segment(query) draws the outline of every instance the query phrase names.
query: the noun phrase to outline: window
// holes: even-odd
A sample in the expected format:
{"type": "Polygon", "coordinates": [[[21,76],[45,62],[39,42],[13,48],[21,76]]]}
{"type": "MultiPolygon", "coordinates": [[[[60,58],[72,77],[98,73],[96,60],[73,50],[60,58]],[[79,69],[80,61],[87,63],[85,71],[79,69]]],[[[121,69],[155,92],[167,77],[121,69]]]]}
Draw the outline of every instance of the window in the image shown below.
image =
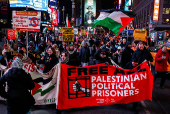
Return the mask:
{"type": "Polygon", "coordinates": [[[164,14],[169,14],[169,8],[166,8],[166,13],[164,14]]]}
{"type": "Polygon", "coordinates": [[[165,8],[163,8],[163,14],[167,13],[166,12],[165,8]]]}

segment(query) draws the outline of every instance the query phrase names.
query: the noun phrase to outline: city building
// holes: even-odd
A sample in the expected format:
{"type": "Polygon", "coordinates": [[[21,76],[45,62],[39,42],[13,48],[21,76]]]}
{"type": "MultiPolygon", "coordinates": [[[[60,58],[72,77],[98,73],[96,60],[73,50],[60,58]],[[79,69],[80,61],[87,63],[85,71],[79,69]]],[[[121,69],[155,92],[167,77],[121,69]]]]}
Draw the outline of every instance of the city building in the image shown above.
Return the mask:
{"type": "Polygon", "coordinates": [[[148,36],[152,37],[151,38],[151,41],[156,43],[156,44],[160,43],[164,43],[169,37],[170,25],[170,20],[169,22],[170,16],[170,1],[168,0],[134,0],[133,6],[133,10],[136,14],[136,16],[134,20],[133,21],[133,25],[135,29],[147,29],[148,31],[148,36]]]}

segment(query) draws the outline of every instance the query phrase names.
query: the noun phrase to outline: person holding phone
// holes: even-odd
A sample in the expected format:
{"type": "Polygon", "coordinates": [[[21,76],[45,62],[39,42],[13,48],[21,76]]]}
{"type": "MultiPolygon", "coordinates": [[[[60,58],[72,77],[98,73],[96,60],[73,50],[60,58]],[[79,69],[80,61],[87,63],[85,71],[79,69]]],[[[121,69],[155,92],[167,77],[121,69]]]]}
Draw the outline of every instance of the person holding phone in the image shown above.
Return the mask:
{"type": "Polygon", "coordinates": [[[167,46],[165,45],[162,46],[162,47],[157,53],[155,57],[155,69],[157,72],[156,76],[155,74],[154,82],[158,77],[162,77],[161,78],[160,88],[163,89],[163,86],[166,80],[167,76],[167,60],[170,64],[170,58],[169,54],[167,50],[167,46]]]}

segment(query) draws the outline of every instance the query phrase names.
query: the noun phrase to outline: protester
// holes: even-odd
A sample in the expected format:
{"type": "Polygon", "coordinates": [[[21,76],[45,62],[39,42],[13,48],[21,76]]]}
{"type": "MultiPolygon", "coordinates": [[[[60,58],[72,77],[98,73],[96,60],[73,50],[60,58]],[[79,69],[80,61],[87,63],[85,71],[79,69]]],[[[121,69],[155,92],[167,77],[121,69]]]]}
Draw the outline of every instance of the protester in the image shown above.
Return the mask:
{"type": "Polygon", "coordinates": [[[24,54],[22,60],[23,63],[26,63],[31,64],[33,59],[34,63],[35,63],[35,59],[33,55],[29,53],[27,57],[27,53],[26,46],[24,44],[21,49],[22,51],[23,49],[24,54]]]}
{"type": "Polygon", "coordinates": [[[35,47],[33,41],[31,41],[30,40],[28,49],[29,53],[34,53],[35,47]]]}
{"type": "Polygon", "coordinates": [[[125,48],[122,53],[121,60],[121,67],[124,68],[127,63],[131,61],[132,57],[133,51],[131,48],[131,46],[130,42],[127,42],[125,48]]]}
{"type": "MultiPolygon", "coordinates": [[[[138,59],[133,59],[132,61],[128,62],[124,68],[127,69],[132,69],[138,66],[138,59]]],[[[136,113],[134,114],[138,114],[137,110],[138,102],[134,102],[133,105],[133,109],[136,113]]]]}
{"type": "Polygon", "coordinates": [[[55,50],[56,52],[56,56],[59,60],[60,55],[60,51],[57,44],[53,44],[52,46],[55,50]]]}
{"type": "Polygon", "coordinates": [[[81,65],[82,67],[90,65],[89,64],[90,50],[89,49],[87,45],[89,44],[85,43],[84,42],[84,46],[80,49],[79,56],[81,63],[81,65]]]}
{"type": "Polygon", "coordinates": [[[41,57],[39,61],[38,60],[38,64],[45,64],[45,67],[43,73],[46,73],[50,71],[58,62],[58,60],[56,56],[55,49],[51,47],[48,49],[48,50],[46,55],[41,57]]]}
{"type": "Polygon", "coordinates": [[[66,42],[62,42],[62,43],[59,47],[60,53],[61,53],[66,50],[66,46],[67,46],[66,42]]]}
{"type": "Polygon", "coordinates": [[[74,49],[77,54],[79,55],[79,53],[80,49],[79,44],[76,44],[74,49]]]}
{"type": "Polygon", "coordinates": [[[8,44],[4,44],[4,48],[2,52],[2,54],[5,58],[6,54],[4,53],[8,52],[10,52],[14,51],[8,44]]]}
{"type": "Polygon", "coordinates": [[[123,38],[123,42],[122,40],[120,47],[121,46],[123,50],[124,50],[124,49],[126,45],[126,40],[127,39],[123,38]]]}
{"type": "Polygon", "coordinates": [[[167,69],[168,65],[167,64],[167,60],[170,64],[170,58],[169,54],[167,50],[167,46],[165,45],[163,45],[161,49],[160,48],[155,57],[155,69],[157,72],[156,76],[155,74],[154,82],[158,77],[161,77],[160,89],[161,87],[162,89],[165,87],[163,87],[167,77],[167,69]]]}
{"type": "Polygon", "coordinates": [[[111,62],[108,55],[110,55],[108,53],[108,49],[105,48],[105,46],[101,46],[96,52],[94,56],[95,56],[96,60],[96,64],[104,63],[109,64],[111,64],[111,62]]]}
{"type": "Polygon", "coordinates": [[[71,66],[79,66],[79,57],[77,56],[79,56],[74,49],[74,47],[72,43],[71,45],[70,43],[68,52],[69,54],[69,62],[71,66]]]}
{"type": "Polygon", "coordinates": [[[64,51],[66,52],[62,52],[60,56],[61,59],[60,60],[61,63],[64,64],[70,65],[69,62],[69,56],[68,52],[64,51]]]}
{"type": "Polygon", "coordinates": [[[52,44],[50,40],[48,40],[46,48],[46,50],[47,52],[49,48],[52,47],[52,44]]]}
{"type": "Polygon", "coordinates": [[[136,43],[133,43],[132,48],[130,48],[134,51],[138,50],[137,49],[136,43]]]}
{"type": "Polygon", "coordinates": [[[38,54],[40,54],[45,51],[45,47],[43,43],[40,43],[39,47],[37,49],[36,48],[34,52],[38,54]]]}
{"type": "Polygon", "coordinates": [[[148,61],[152,62],[153,60],[153,58],[149,51],[145,48],[144,43],[145,42],[140,42],[139,41],[137,50],[133,53],[132,58],[132,60],[137,59],[138,59],[139,64],[140,64],[146,60],[147,61],[148,61]]]}
{"type": "Polygon", "coordinates": [[[22,69],[23,65],[22,60],[22,54],[18,54],[18,57],[12,62],[11,69],[8,70],[0,79],[0,94],[2,97],[7,99],[7,108],[8,114],[30,114],[31,108],[35,103],[35,101],[33,97],[29,91],[30,89],[31,91],[34,87],[35,86],[33,81],[29,73],[27,73],[22,69]],[[8,85],[8,90],[6,93],[4,86],[3,86],[6,81],[8,85]]]}
{"type": "Polygon", "coordinates": [[[120,45],[117,49],[118,50],[114,53],[113,54],[113,60],[114,60],[116,64],[121,65],[121,61],[122,53],[122,49],[120,45]]]}
{"type": "Polygon", "coordinates": [[[89,43],[90,43],[90,47],[93,47],[91,46],[95,43],[94,42],[93,38],[90,38],[89,43]]]}

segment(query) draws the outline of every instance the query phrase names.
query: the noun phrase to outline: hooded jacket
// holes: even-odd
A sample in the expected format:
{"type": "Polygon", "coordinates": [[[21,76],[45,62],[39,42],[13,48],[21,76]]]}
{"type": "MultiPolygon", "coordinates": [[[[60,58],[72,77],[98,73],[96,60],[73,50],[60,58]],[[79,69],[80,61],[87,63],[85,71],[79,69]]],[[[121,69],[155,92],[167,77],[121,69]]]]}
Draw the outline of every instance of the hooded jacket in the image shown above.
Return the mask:
{"type": "Polygon", "coordinates": [[[127,63],[131,61],[132,57],[133,51],[130,47],[127,46],[131,44],[128,42],[127,41],[125,48],[122,53],[121,58],[121,67],[124,68],[127,63]]]}
{"type": "Polygon", "coordinates": [[[35,101],[31,94],[28,90],[32,90],[34,87],[35,86],[33,81],[29,73],[28,75],[22,68],[23,64],[21,59],[17,58],[12,62],[11,68],[0,78],[0,95],[5,98],[7,98],[7,106],[8,112],[11,112],[11,114],[15,114],[13,113],[19,114],[23,114],[29,111],[30,107],[35,103],[35,101]],[[3,86],[3,85],[6,81],[8,85],[8,91],[6,92],[4,87],[3,86]]]}

